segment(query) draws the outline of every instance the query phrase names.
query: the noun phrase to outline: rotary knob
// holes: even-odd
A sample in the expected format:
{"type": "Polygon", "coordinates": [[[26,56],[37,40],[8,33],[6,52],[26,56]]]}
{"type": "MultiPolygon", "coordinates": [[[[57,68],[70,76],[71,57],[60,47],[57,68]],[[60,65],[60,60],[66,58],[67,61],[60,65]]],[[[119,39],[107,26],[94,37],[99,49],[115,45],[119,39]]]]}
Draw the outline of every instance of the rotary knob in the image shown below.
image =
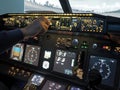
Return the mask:
{"type": "Polygon", "coordinates": [[[73,39],[72,41],[72,45],[74,48],[78,48],[77,47],[79,43],[79,40],[77,39],[73,39]]]}
{"type": "Polygon", "coordinates": [[[95,49],[99,46],[95,43],[93,43],[92,48],[95,49]]]}

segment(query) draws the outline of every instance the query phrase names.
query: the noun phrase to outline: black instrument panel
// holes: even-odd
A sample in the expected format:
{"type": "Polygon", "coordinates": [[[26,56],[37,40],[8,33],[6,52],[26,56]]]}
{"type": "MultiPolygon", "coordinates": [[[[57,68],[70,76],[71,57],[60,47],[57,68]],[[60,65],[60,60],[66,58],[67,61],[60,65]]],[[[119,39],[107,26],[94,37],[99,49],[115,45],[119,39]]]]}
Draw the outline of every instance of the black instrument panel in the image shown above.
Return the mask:
{"type": "Polygon", "coordinates": [[[5,63],[10,64],[9,68],[7,68],[6,73],[9,75],[13,77],[25,78],[25,76],[28,80],[29,76],[31,80],[30,82],[30,79],[28,84],[33,84],[39,87],[42,84],[40,87],[42,90],[46,90],[46,86],[50,88],[55,88],[53,89],[61,90],[65,89],[70,85],[67,85],[67,82],[74,84],[66,90],[84,90],[77,86],[82,86],[82,85],[86,87],[88,73],[91,69],[97,69],[100,73],[102,77],[102,80],[100,88],[104,89],[105,90],[106,88],[110,90],[117,89],[118,85],[118,80],[119,72],[118,68],[119,68],[120,49],[120,45],[104,37],[107,32],[107,22],[106,17],[102,16],[103,15],[91,14],[87,14],[81,13],[83,14],[11,14],[3,15],[3,25],[2,29],[6,29],[7,30],[24,27],[29,24],[35,19],[41,17],[39,16],[44,16],[50,20],[51,22],[49,29],[49,31],[44,35],[38,36],[37,39],[31,38],[29,40],[20,42],[13,46],[10,51],[2,55],[1,56],[1,61],[2,61],[4,65],[5,63]],[[53,81],[48,79],[47,81],[45,76],[49,76],[50,74],[50,77],[54,78],[53,81]],[[61,82],[61,83],[54,81],[54,79],[56,79],[61,82]],[[66,83],[66,85],[65,86],[62,82],[66,83]],[[31,78],[30,76],[31,74],[32,76],[31,78]],[[6,57],[3,56],[8,56],[6,57]],[[36,74],[33,73],[38,73],[36,74]]]}

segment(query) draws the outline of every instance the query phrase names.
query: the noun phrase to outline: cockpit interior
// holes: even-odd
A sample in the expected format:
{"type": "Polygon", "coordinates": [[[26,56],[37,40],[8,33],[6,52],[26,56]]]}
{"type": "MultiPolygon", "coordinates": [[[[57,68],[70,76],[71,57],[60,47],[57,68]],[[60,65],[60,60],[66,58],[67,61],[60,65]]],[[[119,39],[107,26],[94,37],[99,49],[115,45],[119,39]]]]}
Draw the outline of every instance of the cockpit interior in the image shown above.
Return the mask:
{"type": "MultiPolygon", "coordinates": [[[[0,54],[0,82],[4,83],[8,90],[120,90],[120,46],[120,3],[115,2],[116,9],[108,8],[106,3],[110,4],[114,2],[114,0],[110,0],[110,2],[105,0],[103,5],[103,7],[99,8],[104,10],[102,11],[93,4],[99,4],[94,0],[45,0],[44,6],[42,3],[42,0],[26,0],[21,0],[17,1],[15,0],[9,1],[3,0],[5,1],[1,1],[0,6],[2,8],[0,12],[0,30],[8,31],[13,30],[17,28],[22,28],[28,25],[40,17],[43,16],[50,21],[50,25],[47,32],[42,35],[38,35],[34,37],[20,41],[4,52],[0,54]],[[85,7],[87,8],[83,7],[85,2],[85,7]],[[74,9],[73,7],[79,7],[74,9]],[[92,10],[94,6],[95,10],[92,10]],[[91,6],[90,8],[89,3],[91,6]]],[[[98,0],[99,3],[103,3],[101,0],[98,0]]]]}

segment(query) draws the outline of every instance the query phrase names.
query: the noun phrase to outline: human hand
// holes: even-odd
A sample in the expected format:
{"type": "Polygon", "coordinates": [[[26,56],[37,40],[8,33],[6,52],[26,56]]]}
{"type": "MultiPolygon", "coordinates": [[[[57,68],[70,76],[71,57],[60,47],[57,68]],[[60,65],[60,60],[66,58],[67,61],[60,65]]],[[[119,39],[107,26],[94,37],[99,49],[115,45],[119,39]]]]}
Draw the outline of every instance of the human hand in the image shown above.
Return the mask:
{"type": "Polygon", "coordinates": [[[22,32],[25,38],[33,37],[39,34],[45,34],[43,33],[47,32],[48,28],[50,24],[50,22],[44,17],[40,17],[40,18],[35,20],[29,25],[24,28],[21,29],[22,32]]]}

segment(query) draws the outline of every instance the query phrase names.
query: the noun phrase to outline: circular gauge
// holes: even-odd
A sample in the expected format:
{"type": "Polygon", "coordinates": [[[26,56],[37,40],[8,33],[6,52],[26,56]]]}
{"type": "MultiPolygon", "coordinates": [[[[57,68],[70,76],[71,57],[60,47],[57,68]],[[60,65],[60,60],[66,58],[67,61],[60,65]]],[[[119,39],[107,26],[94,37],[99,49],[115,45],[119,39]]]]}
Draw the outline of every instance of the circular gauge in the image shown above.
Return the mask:
{"type": "Polygon", "coordinates": [[[95,63],[94,64],[92,67],[92,69],[96,69],[99,70],[100,74],[101,72],[102,78],[102,79],[106,79],[109,78],[109,77],[111,73],[110,66],[107,64],[106,64],[104,59],[99,59],[99,61],[95,63]]]}
{"type": "Polygon", "coordinates": [[[37,66],[39,61],[39,59],[40,47],[32,45],[27,45],[26,49],[25,54],[24,62],[30,64],[37,66]]]}
{"type": "Polygon", "coordinates": [[[37,49],[36,51],[34,47],[33,47],[29,50],[28,51],[27,57],[28,61],[32,63],[36,61],[38,57],[38,54],[37,49]]]}

